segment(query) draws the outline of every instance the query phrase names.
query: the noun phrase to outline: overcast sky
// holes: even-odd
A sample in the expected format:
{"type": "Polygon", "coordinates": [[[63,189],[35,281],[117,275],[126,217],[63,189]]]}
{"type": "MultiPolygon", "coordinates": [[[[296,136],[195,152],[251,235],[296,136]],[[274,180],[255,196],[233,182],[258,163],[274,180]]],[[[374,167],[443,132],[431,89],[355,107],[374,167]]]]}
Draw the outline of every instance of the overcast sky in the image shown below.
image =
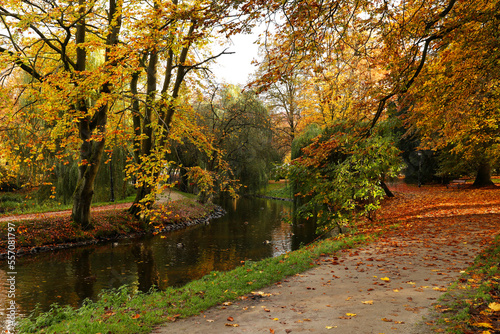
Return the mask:
{"type": "MultiPolygon", "coordinates": [[[[258,36],[257,34],[240,34],[231,37],[232,43],[227,45],[227,52],[235,52],[234,54],[224,55],[218,58],[217,64],[213,65],[211,69],[217,79],[218,82],[224,82],[230,84],[236,84],[245,85],[249,80],[249,75],[255,72],[257,68],[256,66],[251,64],[252,60],[258,59],[258,46],[254,43],[258,36]]],[[[223,51],[224,47],[217,46],[217,50],[223,51]]]]}

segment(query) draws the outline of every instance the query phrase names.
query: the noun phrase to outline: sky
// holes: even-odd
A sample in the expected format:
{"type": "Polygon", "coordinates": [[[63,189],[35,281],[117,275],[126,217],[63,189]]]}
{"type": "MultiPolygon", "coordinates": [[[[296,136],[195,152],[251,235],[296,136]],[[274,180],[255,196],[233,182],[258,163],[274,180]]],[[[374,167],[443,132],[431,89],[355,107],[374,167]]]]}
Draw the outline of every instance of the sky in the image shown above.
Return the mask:
{"type": "Polygon", "coordinates": [[[239,34],[232,37],[231,38],[232,43],[224,47],[216,47],[219,52],[227,48],[227,52],[236,52],[233,54],[223,55],[218,58],[217,64],[213,65],[211,69],[217,79],[218,82],[224,83],[245,85],[249,80],[249,75],[253,73],[257,70],[256,66],[251,64],[252,60],[258,59],[258,45],[254,43],[258,36],[257,34],[239,34]]]}

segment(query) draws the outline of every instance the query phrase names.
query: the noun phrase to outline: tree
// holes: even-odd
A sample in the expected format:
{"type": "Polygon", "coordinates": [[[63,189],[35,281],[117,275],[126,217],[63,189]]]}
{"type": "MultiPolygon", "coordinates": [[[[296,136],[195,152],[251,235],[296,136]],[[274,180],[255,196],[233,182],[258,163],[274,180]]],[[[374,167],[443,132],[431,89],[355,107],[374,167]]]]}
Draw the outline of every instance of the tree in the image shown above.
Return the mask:
{"type": "Polygon", "coordinates": [[[313,217],[317,219],[318,231],[324,233],[337,226],[341,231],[343,226],[351,224],[354,218],[363,215],[368,215],[379,207],[381,198],[385,195],[385,191],[383,181],[385,176],[396,176],[400,166],[399,151],[395,146],[389,130],[380,126],[390,127],[390,124],[382,124],[376,128],[377,132],[368,138],[363,138],[363,125],[358,125],[351,122],[343,122],[333,127],[324,128],[323,132],[312,140],[312,143],[302,149],[302,154],[292,162],[291,178],[294,183],[295,196],[305,197],[306,201],[300,202],[297,211],[299,216],[305,218],[313,217]]]}
{"type": "Polygon", "coordinates": [[[195,184],[199,190],[199,200],[206,201],[224,191],[232,192],[238,189],[240,184],[244,187],[243,191],[254,192],[268,182],[268,176],[274,162],[282,158],[272,147],[273,134],[268,110],[252,91],[243,91],[237,86],[214,87],[210,95],[201,97],[195,108],[197,115],[196,127],[200,129],[200,133],[196,138],[186,137],[176,150],[180,163],[186,170],[186,176],[189,181],[195,184]],[[203,146],[196,144],[195,139],[204,138],[209,142],[210,150],[203,150],[203,146]]]}
{"type": "MultiPolygon", "coordinates": [[[[42,118],[52,129],[51,135],[57,138],[66,137],[76,126],[80,140],[80,156],[79,177],[75,193],[72,214],[73,220],[85,229],[91,228],[90,207],[94,190],[94,182],[104,149],[107,118],[114,87],[123,74],[119,70],[118,62],[123,59],[117,47],[122,15],[122,2],[113,0],[105,4],[80,0],[78,4],[43,1],[39,3],[20,1],[11,2],[0,8],[0,15],[5,33],[2,37],[0,52],[5,63],[21,69],[31,77],[30,82],[22,88],[43,114],[42,118]],[[95,69],[88,69],[87,56],[91,51],[104,53],[103,62],[95,69]]],[[[61,152],[65,143],[51,141],[45,143],[53,152],[61,152]]]]}
{"type": "Polygon", "coordinates": [[[140,62],[146,75],[145,102],[141,105],[139,101],[140,95],[137,87],[142,71],[135,72],[131,80],[132,108],[134,120],[135,142],[135,165],[129,168],[129,174],[138,174],[137,185],[137,194],[133,204],[129,211],[136,215],[151,208],[154,201],[155,193],[161,189],[157,186],[161,181],[161,171],[168,162],[166,158],[169,151],[168,144],[174,133],[173,115],[187,108],[182,105],[190,102],[182,93],[187,91],[186,77],[189,72],[197,70],[206,70],[206,65],[216,58],[224,54],[224,51],[214,56],[202,51],[208,40],[216,31],[228,36],[243,29],[249,20],[253,19],[257,13],[248,14],[245,19],[239,20],[244,12],[238,10],[239,4],[233,1],[171,1],[163,2],[159,0],[146,8],[143,20],[138,24],[146,30],[143,38],[148,43],[138,49],[143,56],[140,62]],[[162,88],[158,88],[160,67],[164,73],[162,88]]]}
{"type": "Polygon", "coordinates": [[[414,106],[407,116],[407,122],[413,126],[423,138],[422,147],[442,150],[445,161],[441,163],[442,173],[465,173],[472,167],[477,174],[473,185],[478,187],[492,185],[491,176],[491,166],[498,157],[498,128],[500,124],[500,102],[498,52],[498,32],[499,18],[497,14],[500,5],[498,1],[481,2],[477,1],[472,4],[460,3],[453,18],[462,22],[453,34],[444,38],[437,52],[432,55],[429,65],[424,71],[407,97],[406,103],[414,106]],[[462,170],[457,169],[462,165],[462,170]]]}

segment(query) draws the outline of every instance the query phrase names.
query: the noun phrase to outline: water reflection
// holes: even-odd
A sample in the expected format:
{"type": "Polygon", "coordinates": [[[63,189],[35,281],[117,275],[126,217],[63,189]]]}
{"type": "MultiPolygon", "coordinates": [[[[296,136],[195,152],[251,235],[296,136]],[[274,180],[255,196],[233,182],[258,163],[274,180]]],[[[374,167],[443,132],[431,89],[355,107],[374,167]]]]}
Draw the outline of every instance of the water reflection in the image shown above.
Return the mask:
{"type": "MultiPolygon", "coordinates": [[[[214,220],[209,225],[199,225],[180,231],[171,232],[167,234],[120,241],[103,245],[85,247],[18,258],[16,266],[17,276],[17,286],[16,301],[21,313],[29,313],[38,303],[43,310],[48,310],[53,303],[67,304],[78,307],[85,298],[95,299],[102,289],[115,288],[127,284],[141,291],[147,291],[153,286],[163,289],[169,286],[178,286],[199,278],[212,271],[227,271],[240,264],[242,260],[258,260],[284,253],[312,240],[314,236],[314,228],[305,224],[290,225],[282,221],[283,216],[290,215],[292,203],[253,198],[243,198],[236,201],[230,200],[222,204],[228,212],[224,217],[214,220]]],[[[0,285],[0,312],[4,312],[8,302],[6,298],[7,284],[5,277],[8,270],[4,262],[0,266],[0,277],[4,283],[0,285]]]]}

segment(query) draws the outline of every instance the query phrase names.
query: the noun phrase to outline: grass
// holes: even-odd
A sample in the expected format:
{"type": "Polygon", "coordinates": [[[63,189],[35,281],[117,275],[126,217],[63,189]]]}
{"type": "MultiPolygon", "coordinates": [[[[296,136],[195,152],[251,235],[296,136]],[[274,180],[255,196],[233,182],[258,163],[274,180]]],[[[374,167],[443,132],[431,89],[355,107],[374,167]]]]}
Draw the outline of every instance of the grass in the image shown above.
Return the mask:
{"type": "Polygon", "coordinates": [[[191,282],[180,288],[169,288],[164,291],[152,291],[148,293],[133,293],[126,287],[103,293],[96,302],[87,301],[81,308],[75,309],[68,307],[53,306],[49,312],[34,315],[21,321],[19,331],[25,333],[132,333],[149,332],[156,325],[169,321],[197,314],[215,305],[236,299],[244,295],[262,288],[287,277],[304,271],[314,266],[315,261],[326,254],[332,254],[342,249],[351,248],[356,245],[370,240],[375,236],[359,235],[341,237],[337,239],[324,240],[290,253],[256,262],[247,262],[243,265],[233,270],[226,272],[213,272],[198,280],[191,282]]]}
{"type": "Polygon", "coordinates": [[[496,328],[500,328],[500,316],[499,311],[495,311],[489,306],[496,302],[500,307],[500,236],[498,236],[492,245],[481,253],[475,260],[473,265],[467,269],[459,279],[452,285],[447,293],[441,297],[437,305],[435,305],[435,311],[425,323],[433,325],[433,330],[437,332],[460,333],[494,333],[487,331],[496,328]]]}
{"type": "MultiPolygon", "coordinates": [[[[35,198],[31,192],[21,191],[19,192],[6,192],[0,193],[0,216],[8,216],[20,214],[30,214],[50,212],[61,211],[72,209],[72,204],[63,204],[53,200],[47,200],[41,203],[35,198]]],[[[99,202],[91,203],[95,207],[102,206],[125,203],[131,203],[135,200],[135,195],[131,195],[125,198],[117,200],[113,202],[99,202]]],[[[180,194],[190,199],[196,199],[197,195],[182,192],[175,189],[168,190],[180,194]]]]}
{"type": "Polygon", "coordinates": [[[262,195],[263,195],[271,197],[282,198],[287,198],[291,199],[292,197],[292,192],[290,182],[287,180],[280,180],[282,181],[268,183],[264,190],[263,188],[262,195]]]}
{"type": "MultiPolygon", "coordinates": [[[[41,203],[28,192],[8,192],[4,193],[0,193],[0,216],[8,216],[20,214],[32,214],[67,210],[72,208],[72,204],[63,204],[53,200],[47,200],[41,203]]],[[[117,200],[114,202],[98,202],[91,204],[94,206],[100,206],[124,203],[132,203],[136,195],[132,195],[123,199],[117,200]]]]}

